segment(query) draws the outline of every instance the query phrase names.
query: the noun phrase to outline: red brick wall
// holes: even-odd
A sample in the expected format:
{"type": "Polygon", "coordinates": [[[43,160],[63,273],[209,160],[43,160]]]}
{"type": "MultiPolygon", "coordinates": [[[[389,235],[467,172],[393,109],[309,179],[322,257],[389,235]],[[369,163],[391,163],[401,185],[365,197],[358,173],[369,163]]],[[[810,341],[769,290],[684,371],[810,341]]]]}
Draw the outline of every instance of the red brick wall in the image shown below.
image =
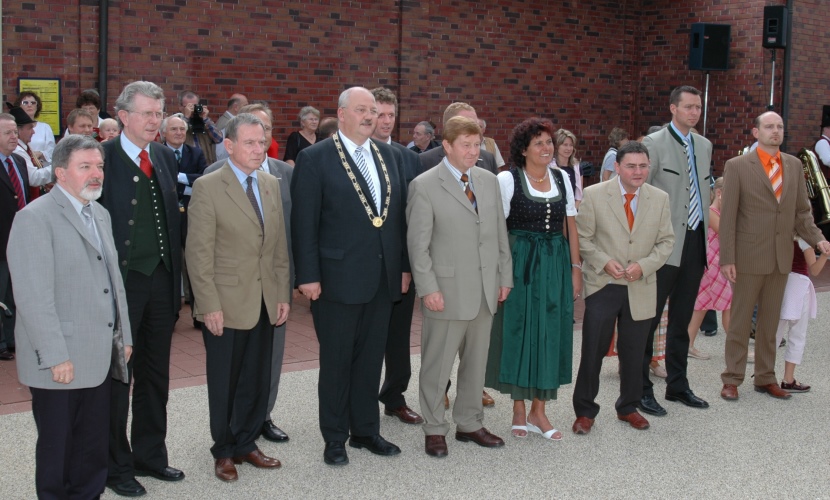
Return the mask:
{"type": "MultiPolygon", "coordinates": [[[[326,115],[335,115],[337,94],[350,85],[390,86],[400,99],[399,140],[409,142],[413,124],[428,118],[440,125],[443,109],[453,100],[469,101],[488,122],[488,132],[507,155],[509,130],[525,117],[542,114],[580,137],[579,150],[586,159],[600,163],[611,127],[624,126],[635,138],[651,125],[668,121],[668,91],[681,83],[704,88],[704,72],[688,70],[689,29],[692,22],[732,23],[731,71],[712,72],[706,134],[716,146],[716,168],[750,142],[751,118],[764,110],[769,98],[769,53],[761,47],[763,3],[757,0],[726,0],[719,2],[677,2],[673,0],[469,1],[457,0],[350,1],[326,0],[245,2],[228,0],[209,3],[190,0],[124,1],[110,3],[108,110],[125,83],[139,78],[154,81],[166,90],[169,112],[177,110],[176,93],[193,88],[207,101],[214,119],[223,112],[230,93],[243,92],[251,99],[267,99],[275,112],[275,137],[281,141],[297,126],[296,114],[301,106],[312,104],[326,115]]],[[[71,110],[79,89],[97,87],[98,6],[95,0],[84,0],[72,5],[52,0],[33,0],[3,4],[3,93],[7,99],[16,97],[17,77],[61,77],[64,116],[71,110]]],[[[826,97],[830,58],[820,45],[829,33],[819,22],[830,18],[830,1],[800,0],[795,14],[794,53],[789,121],[791,151],[814,137],[821,103],[826,97]]],[[[776,108],[780,110],[784,52],[778,51],[776,108]]]]}

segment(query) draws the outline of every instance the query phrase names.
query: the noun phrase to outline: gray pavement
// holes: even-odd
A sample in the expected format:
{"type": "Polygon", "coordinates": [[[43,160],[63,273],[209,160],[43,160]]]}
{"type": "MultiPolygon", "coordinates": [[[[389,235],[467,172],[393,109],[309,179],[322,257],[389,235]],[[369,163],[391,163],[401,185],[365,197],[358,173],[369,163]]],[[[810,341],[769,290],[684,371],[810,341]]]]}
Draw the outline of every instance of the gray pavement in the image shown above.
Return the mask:
{"type": "MultiPolygon", "coordinates": [[[[170,484],[142,477],[150,499],[274,498],[510,498],[830,498],[830,446],[827,441],[830,403],[830,340],[830,294],[819,294],[819,319],[812,321],[803,365],[796,372],[797,379],[813,386],[812,391],[783,402],[753,391],[750,377],[740,389],[740,401],[727,403],[719,397],[724,335],[698,338],[698,348],[713,355],[711,361],[689,360],[689,375],[694,391],[712,404],[708,410],[698,410],[662,400],[664,382],[658,379],[655,392],[670,414],[664,418],[650,417],[651,429],[639,432],[616,420],[613,407],[618,383],[616,359],[606,359],[598,401],[603,407],[589,436],[576,436],[569,430],[574,418],[571,402],[573,383],[561,390],[559,400],[547,404],[551,422],[565,434],[561,442],[549,442],[534,434],[524,439],[510,438],[511,402],[505,395],[494,394],[497,407],[485,410],[485,426],[506,439],[506,447],[492,450],[448,439],[449,457],[440,460],[424,454],[422,430],[382,415],[381,433],[404,450],[400,456],[385,458],[348,447],[351,465],[335,469],[322,463],[323,444],[318,427],[316,395],[317,370],[284,373],[274,421],[292,437],[286,444],[259,442],[262,451],[284,462],[280,470],[258,470],[247,464],[239,467],[239,482],[226,485],[213,476],[205,385],[171,391],[169,407],[169,462],[187,473],[185,481],[170,484]]],[[[36,429],[30,412],[0,417],[0,499],[34,499],[34,452],[36,429]]],[[[412,356],[415,373],[406,398],[417,411],[417,373],[420,357],[412,356]]],[[[576,333],[574,371],[578,368],[580,333],[576,333]]],[[[779,350],[778,375],[783,372],[783,350],[779,350]]],[[[103,498],[118,498],[107,490],[103,498]]]]}

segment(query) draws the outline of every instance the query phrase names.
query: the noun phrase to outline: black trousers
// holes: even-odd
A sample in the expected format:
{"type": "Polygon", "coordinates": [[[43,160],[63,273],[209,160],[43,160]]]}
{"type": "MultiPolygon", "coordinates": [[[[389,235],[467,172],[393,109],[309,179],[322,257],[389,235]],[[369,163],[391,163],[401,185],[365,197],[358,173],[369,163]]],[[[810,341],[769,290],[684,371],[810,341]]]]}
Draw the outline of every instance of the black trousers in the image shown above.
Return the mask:
{"type": "Polygon", "coordinates": [[[385,363],[386,367],[385,378],[378,399],[384,404],[387,409],[393,409],[405,405],[406,401],[403,393],[407,390],[411,377],[410,340],[411,326],[416,293],[412,285],[409,292],[403,295],[402,300],[393,304],[392,309],[385,352],[385,363]]]}
{"type": "Polygon", "coordinates": [[[260,435],[267,404],[270,384],[273,329],[266,308],[263,302],[257,324],[250,330],[224,328],[222,336],[216,336],[203,325],[202,329],[206,352],[206,374],[207,378],[211,436],[214,442],[211,452],[215,459],[243,456],[257,449],[255,441],[260,435]]]}
{"type": "Polygon", "coordinates": [[[618,333],[617,348],[620,370],[620,395],[615,404],[618,415],[626,415],[636,411],[636,407],[642,396],[642,387],[640,363],[651,323],[650,319],[636,321],[631,317],[627,286],[619,285],[607,285],[585,299],[585,308],[581,357],[573,397],[573,404],[576,416],[595,418],[601,407],[594,401],[599,391],[600,375],[603,360],[611,342],[616,324],[618,333]]]}
{"type": "Polygon", "coordinates": [[[326,300],[321,298],[311,303],[311,311],[320,348],[320,366],[318,388],[320,428],[325,441],[344,441],[351,435],[364,437],[379,434],[379,410],[377,393],[386,344],[392,305],[385,272],[383,272],[377,292],[370,302],[363,304],[345,304],[326,300]]]}
{"type": "Polygon", "coordinates": [[[127,422],[130,406],[129,401],[130,385],[116,380],[112,381],[112,393],[110,429],[110,458],[108,482],[116,484],[134,478],[134,469],[157,469],[169,466],[165,442],[167,429],[167,406],[169,386],[169,369],[171,342],[175,319],[172,305],[173,277],[163,264],[159,265],[150,277],[132,270],[128,272],[125,285],[133,343],[133,352],[128,365],[131,376],[134,380],[132,399],[132,427],[129,441],[127,437],[127,422]]]}
{"type": "Polygon", "coordinates": [[[706,256],[704,230],[702,222],[695,231],[686,231],[680,266],[663,265],[657,272],[657,304],[656,315],[652,322],[642,362],[643,382],[643,396],[653,396],[653,384],[649,377],[649,366],[653,353],[653,339],[667,301],[669,305],[666,341],[666,357],[667,383],[666,394],[676,394],[689,389],[687,371],[689,342],[688,327],[693,313],[701,278],[705,269],[706,256]]]}
{"type": "Polygon", "coordinates": [[[30,388],[32,395],[32,410],[38,433],[36,448],[36,473],[35,480],[38,499],[83,499],[98,498],[104,491],[108,472],[107,460],[111,380],[108,373],[103,383],[96,387],[80,389],[58,390],[30,388]]]}

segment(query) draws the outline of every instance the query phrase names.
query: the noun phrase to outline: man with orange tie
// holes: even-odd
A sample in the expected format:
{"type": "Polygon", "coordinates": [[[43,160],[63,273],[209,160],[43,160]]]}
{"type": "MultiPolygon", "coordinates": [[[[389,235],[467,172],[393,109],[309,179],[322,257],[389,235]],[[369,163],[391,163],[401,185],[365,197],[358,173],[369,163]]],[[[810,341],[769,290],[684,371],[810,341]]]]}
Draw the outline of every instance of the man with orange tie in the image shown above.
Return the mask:
{"type": "Polygon", "coordinates": [[[166,439],[170,349],[176,315],[181,305],[181,248],[180,217],[177,194],[177,165],[173,150],[155,141],[163,116],[164,92],[152,82],[137,81],[126,85],[114,107],[124,128],[120,137],[103,143],[107,178],[103,188],[102,204],[110,212],[119,268],[124,279],[134,346],[128,369],[134,378],[131,435],[127,436],[130,384],[113,380],[110,431],[110,460],[107,484],[115,493],[124,496],[139,496],[147,493],[135,475],[151,476],[162,481],[177,481],[184,478],[184,472],[168,466],[166,439]]]}
{"type": "Polygon", "coordinates": [[[776,112],[766,112],[756,118],[752,132],[759,144],[754,152],[727,160],[724,171],[723,206],[720,221],[720,269],[733,288],[732,315],[725,346],[726,369],[721,376],[723,383],[721,397],[726,400],[738,400],[738,388],[745,376],[749,335],[754,306],[759,305],[755,341],[755,367],[754,390],[781,399],[789,399],[791,394],[778,386],[774,369],[776,350],[776,335],[783,296],[793,259],[793,232],[822,253],[830,253],[830,246],[814,223],[800,160],[779,150],[784,137],[783,119],[776,112]]]}
{"type": "Polygon", "coordinates": [[[576,219],[584,281],[585,305],[581,358],[573,398],[576,417],[572,430],[577,434],[589,434],[600,407],[595,401],[599,388],[601,364],[613,336],[615,324],[618,330],[617,347],[620,365],[620,395],[615,404],[618,419],[639,430],[647,429],[650,423],[636,411],[643,392],[641,363],[652,320],[656,313],[657,293],[656,274],[671,255],[675,240],[668,194],[646,183],[650,165],[648,149],[640,142],[631,142],[618,149],[615,166],[617,178],[587,188],[576,219]]]}

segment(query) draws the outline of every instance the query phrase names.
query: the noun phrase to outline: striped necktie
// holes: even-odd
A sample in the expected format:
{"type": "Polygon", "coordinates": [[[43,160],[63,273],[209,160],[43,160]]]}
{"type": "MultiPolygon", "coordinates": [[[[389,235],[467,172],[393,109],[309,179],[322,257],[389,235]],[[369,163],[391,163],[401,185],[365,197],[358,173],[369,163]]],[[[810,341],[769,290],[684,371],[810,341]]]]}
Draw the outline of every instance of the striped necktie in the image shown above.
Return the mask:
{"type": "Polygon", "coordinates": [[[373,180],[371,176],[363,154],[364,149],[362,146],[358,146],[355,150],[355,157],[354,159],[369,188],[376,210],[380,205],[380,204],[373,180]]]}
{"type": "Polygon", "coordinates": [[[781,167],[777,161],[773,158],[771,161],[771,167],[768,174],[771,182],[774,193],[778,202],[780,202],[782,190],[782,171],[781,167]]]}
{"type": "Polygon", "coordinates": [[[696,170],[693,156],[691,154],[688,142],[684,140],[683,143],[685,153],[687,157],[687,171],[689,178],[689,189],[690,193],[688,223],[688,229],[695,230],[702,219],[702,215],[700,203],[700,198],[696,181],[696,170]]]}
{"type": "Polygon", "coordinates": [[[477,214],[477,204],[475,195],[470,186],[469,179],[466,173],[461,175],[460,179],[464,186],[464,191],[466,196],[473,206],[477,214]]]}
{"type": "Polygon", "coordinates": [[[11,159],[7,157],[6,162],[8,169],[8,173],[15,195],[18,210],[22,210],[26,204],[26,199],[24,195],[21,182],[13,163],[11,159]]]}

